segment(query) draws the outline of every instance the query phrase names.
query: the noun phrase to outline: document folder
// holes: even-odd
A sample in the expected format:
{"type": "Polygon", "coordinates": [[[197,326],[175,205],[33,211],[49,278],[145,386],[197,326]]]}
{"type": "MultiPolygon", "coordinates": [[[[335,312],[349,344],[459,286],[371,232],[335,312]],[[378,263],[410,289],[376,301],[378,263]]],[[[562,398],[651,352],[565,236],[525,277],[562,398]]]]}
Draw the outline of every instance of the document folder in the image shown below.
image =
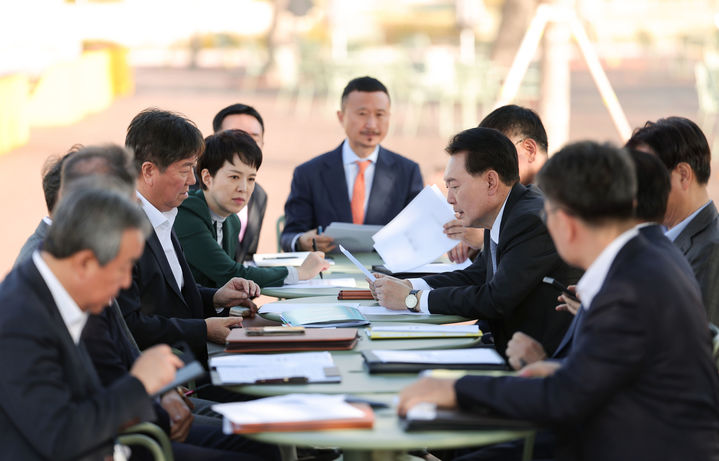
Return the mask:
{"type": "Polygon", "coordinates": [[[507,370],[508,366],[502,357],[492,348],[474,348],[439,350],[425,350],[407,351],[385,350],[362,351],[363,358],[370,374],[377,373],[390,373],[397,372],[408,373],[417,372],[428,369],[464,369],[507,370]]]}
{"type": "Polygon", "coordinates": [[[281,318],[283,322],[291,326],[304,326],[305,328],[352,327],[364,326],[370,323],[359,310],[353,307],[339,305],[329,306],[327,305],[314,307],[308,304],[307,309],[299,309],[281,313],[281,318]]]}
{"type": "Polygon", "coordinates": [[[507,418],[498,415],[488,409],[478,409],[472,412],[456,410],[438,409],[432,404],[418,404],[411,408],[405,418],[400,419],[400,424],[405,431],[439,430],[476,430],[499,429],[535,429],[534,425],[526,421],[507,418]]]}
{"type": "Polygon", "coordinates": [[[225,352],[280,352],[324,350],[351,350],[356,344],[358,339],[357,328],[318,329],[306,329],[304,334],[286,334],[276,333],[264,336],[249,336],[246,329],[241,328],[231,330],[226,341],[225,352]]]}

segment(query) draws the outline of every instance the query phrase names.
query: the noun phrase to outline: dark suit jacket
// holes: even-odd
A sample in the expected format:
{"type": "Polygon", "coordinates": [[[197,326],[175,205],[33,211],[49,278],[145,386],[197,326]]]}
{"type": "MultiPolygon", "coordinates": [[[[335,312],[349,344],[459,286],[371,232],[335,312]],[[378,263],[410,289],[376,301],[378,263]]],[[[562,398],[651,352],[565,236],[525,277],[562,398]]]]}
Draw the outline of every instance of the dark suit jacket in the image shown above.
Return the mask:
{"type": "Polygon", "coordinates": [[[36,249],[38,249],[48,233],[49,225],[43,220],[41,220],[33,234],[28,238],[22,247],[14,263],[14,267],[31,258],[32,255],[36,249]]]}
{"type": "Polygon", "coordinates": [[[54,460],[97,459],[112,451],[112,440],[122,426],[134,420],[154,420],[151,402],[141,382],[128,374],[107,389],[103,389],[84,347],[74,343],[54,302],[52,295],[33,262],[29,260],[19,266],[10,273],[0,287],[0,367],[3,376],[0,382],[0,443],[3,459],[28,460],[43,459],[54,460]]]}
{"type": "Polygon", "coordinates": [[[459,379],[455,386],[458,404],[462,409],[485,405],[504,415],[557,426],[557,460],[596,460],[679,459],[706,460],[719,458],[719,377],[711,356],[711,341],[705,314],[696,308],[701,296],[698,290],[663,251],[653,246],[641,235],[630,240],[618,253],[599,292],[583,315],[571,352],[553,376],[544,379],[471,377],[459,379]]]}
{"type": "Polygon", "coordinates": [[[526,187],[518,183],[513,186],[506,203],[502,218],[497,249],[497,271],[488,282],[487,273],[491,271],[490,242],[489,230],[485,231],[484,248],[477,260],[466,269],[423,278],[434,289],[429,292],[429,309],[431,313],[456,314],[466,317],[486,320],[490,323],[497,351],[504,356],[507,343],[515,331],[522,331],[540,342],[549,356],[556,349],[572,319],[570,314],[556,311],[558,290],[542,282],[543,277],[550,276],[566,285],[575,283],[581,275],[581,271],[571,268],[561,260],[545,226],[539,217],[539,212],[543,206],[543,196],[534,186],[526,187]]]}
{"type": "MultiPolygon", "coordinates": [[[[342,159],[342,144],[334,150],[316,157],[298,166],[294,171],[290,193],[285,205],[285,225],[281,237],[283,251],[294,251],[290,244],[296,235],[321,226],[326,227],[332,222],[352,222],[352,215],[342,159]]],[[[423,183],[418,164],[398,154],[380,147],[371,190],[363,224],[387,224],[422,190],[423,183]]]]}
{"type": "Polygon", "coordinates": [[[184,275],[184,289],[180,292],[158,237],[153,230],[147,240],[143,254],[133,267],[132,284],[128,289],[121,290],[117,299],[128,326],[141,350],[159,343],[173,344],[179,341],[186,341],[197,358],[202,361],[207,360],[207,330],[204,318],[218,315],[213,306],[212,298],[217,289],[199,286],[196,282],[184,257],[182,249],[173,231],[172,242],[184,275]]]}
{"type": "Polygon", "coordinates": [[[719,215],[713,202],[711,202],[693,219],[674,241],[674,243],[686,257],[691,265],[702,290],[702,296],[710,321],[719,323],[719,215]]]}
{"type": "Polygon", "coordinates": [[[246,260],[251,260],[253,255],[257,252],[258,243],[267,205],[267,194],[260,184],[256,183],[255,188],[247,204],[248,210],[248,221],[246,230],[242,241],[237,247],[234,259],[238,262],[242,262],[246,260]]]}

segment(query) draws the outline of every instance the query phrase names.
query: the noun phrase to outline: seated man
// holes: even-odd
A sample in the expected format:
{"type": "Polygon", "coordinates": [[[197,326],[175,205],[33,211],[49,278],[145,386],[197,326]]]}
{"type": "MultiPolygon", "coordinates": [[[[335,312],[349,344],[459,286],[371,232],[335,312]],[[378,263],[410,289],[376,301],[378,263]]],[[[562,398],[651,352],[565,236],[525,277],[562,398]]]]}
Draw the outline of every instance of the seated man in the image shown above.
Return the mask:
{"type": "Polygon", "coordinates": [[[173,344],[179,341],[187,341],[198,360],[207,361],[207,340],[222,345],[232,326],[240,325],[243,319],[235,317],[218,317],[227,313],[222,308],[247,303],[248,299],[259,294],[259,287],[253,282],[235,277],[219,289],[200,286],[196,283],[172,228],[178,206],[188,197],[188,187],[195,182],[194,167],[198,156],[204,148],[203,136],[192,122],[174,113],[150,108],[137,115],[130,124],[126,138],[126,146],[133,149],[138,172],[137,195],[153,228],[145,244],[145,250],[133,269],[133,284],[119,293],[118,301],[130,329],[141,349],[159,343],[173,344]]]}
{"type": "Polygon", "coordinates": [[[285,225],[281,237],[282,248],[286,251],[309,251],[313,249],[313,238],[321,251],[328,251],[334,248],[332,238],[318,234],[319,227],[326,227],[332,222],[349,222],[357,224],[387,224],[419,193],[423,186],[418,164],[380,146],[388,131],[390,114],[390,99],[386,87],[376,79],[369,77],[361,77],[350,81],[344,90],[341,99],[341,109],[336,113],[348,138],[337,148],[300,165],[294,171],[290,193],[285,204],[285,225]]]}
{"type": "MultiPolygon", "coordinates": [[[[238,214],[241,226],[236,252],[234,256],[235,260],[239,262],[250,260],[257,251],[260,234],[266,210],[268,197],[266,191],[259,183],[255,183],[254,190],[250,196],[245,207],[240,210],[238,214]]],[[[253,138],[261,150],[264,148],[264,137],[265,129],[264,122],[260,114],[254,107],[239,102],[226,107],[218,112],[212,122],[214,134],[227,130],[236,129],[244,131],[253,138]]],[[[198,186],[203,182],[198,179],[198,186]]]]}
{"type": "Polygon", "coordinates": [[[715,323],[719,322],[719,214],[708,193],[708,181],[710,176],[711,153],[705,136],[696,124],[689,120],[681,117],[670,117],[654,122],[647,122],[645,126],[635,131],[626,146],[658,156],[670,172],[672,185],[663,224],[668,228],[666,235],[680,250],[690,262],[702,290],[702,298],[710,320],[715,323]]]}
{"type": "Polygon", "coordinates": [[[524,331],[541,342],[545,350],[552,351],[557,347],[571,321],[571,315],[554,310],[558,290],[542,282],[543,277],[549,276],[566,284],[574,283],[579,278],[579,271],[571,268],[560,259],[545,226],[538,216],[544,201],[539,189],[524,186],[518,182],[518,164],[516,150],[511,141],[496,129],[474,128],[457,134],[446,149],[450,156],[445,172],[445,179],[448,189],[448,200],[465,226],[485,228],[484,250],[476,261],[466,269],[417,279],[401,280],[379,274],[372,287],[380,305],[399,310],[410,308],[424,312],[450,314],[488,321],[499,353],[504,354],[508,340],[517,331],[524,331]]]}
{"type": "Polygon", "coordinates": [[[64,197],[57,207],[42,249],[10,272],[0,287],[0,363],[4,376],[0,383],[0,440],[4,459],[42,460],[99,459],[112,454],[113,440],[123,428],[141,421],[153,420],[155,416],[150,397],[175,378],[175,369],[183,365],[166,344],[148,349],[133,365],[130,372],[107,388],[103,388],[83,347],[78,345],[88,314],[101,312],[119,289],[130,285],[132,264],[140,256],[149,227],[137,205],[118,193],[110,190],[86,189],[73,192],[64,197]]]}
{"type": "Polygon", "coordinates": [[[552,428],[557,436],[556,460],[716,459],[719,455],[719,379],[711,354],[711,342],[705,313],[696,308],[702,297],[696,285],[688,280],[670,255],[650,243],[636,230],[632,216],[636,185],[634,168],[625,151],[605,145],[587,142],[567,146],[549,159],[539,174],[538,183],[546,195],[544,218],[562,259],[587,271],[576,286],[585,311],[577,328],[576,339],[564,363],[537,362],[515,377],[466,376],[458,380],[425,378],[402,390],[398,411],[402,415],[420,401],[472,410],[487,408],[505,416],[532,421],[552,428]],[[666,341],[681,331],[681,341],[666,341]]]}
{"type": "Polygon", "coordinates": [[[311,252],[300,267],[247,267],[233,259],[241,229],[241,223],[236,213],[243,209],[252,195],[257,172],[262,160],[262,154],[256,143],[248,134],[240,130],[229,130],[207,137],[205,141],[205,151],[199,159],[197,167],[201,182],[201,190],[191,192],[188,199],[179,206],[174,228],[196,281],[205,286],[220,287],[233,277],[242,277],[253,281],[261,287],[295,283],[299,280],[308,280],[329,267],[322,252],[311,252]]]}

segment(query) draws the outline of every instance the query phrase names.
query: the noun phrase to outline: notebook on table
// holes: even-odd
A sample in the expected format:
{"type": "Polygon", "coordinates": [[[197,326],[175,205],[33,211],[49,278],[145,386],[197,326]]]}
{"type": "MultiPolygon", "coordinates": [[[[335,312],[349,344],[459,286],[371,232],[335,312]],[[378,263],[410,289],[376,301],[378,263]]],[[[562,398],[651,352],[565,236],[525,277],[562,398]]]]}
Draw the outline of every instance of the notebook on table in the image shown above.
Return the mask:
{"type": "Polygon", "coordinates": [[[275,333],[264,335],[248,335],[248,329],[240,328],[231,330],[226,341],[225,352],[271,352],[327,350],[348,350],[354,348],[358,340],[357,328],[311,329],[305,329],[301,334],[291,333],[287,334],[275,333]]]}
{"type": "Polygon", "coordinates": [[[444,369],[469,369],[504,370],[508,369],[505,360],[491,347],[478,347],[474,348],[429,350],[375,350],[362,352],[365,363],[370,373],[405,372],[418,372],[423,370],[439,368],[444,369]]]}

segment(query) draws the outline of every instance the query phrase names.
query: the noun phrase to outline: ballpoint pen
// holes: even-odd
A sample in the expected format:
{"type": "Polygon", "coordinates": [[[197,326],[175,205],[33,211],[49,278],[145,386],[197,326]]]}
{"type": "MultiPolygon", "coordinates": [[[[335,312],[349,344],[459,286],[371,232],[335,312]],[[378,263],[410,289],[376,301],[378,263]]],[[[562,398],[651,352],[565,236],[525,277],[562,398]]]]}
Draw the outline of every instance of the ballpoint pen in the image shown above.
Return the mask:
{"type": "MultiPolygon", "coordinates": [[[[312,242],[313,251],[318,251],[316,241],[315,237],[314,239],[313,237],[312,242]]],[[[320,278],[323,279],[323,275],[321,271],[319,273],[320,278]]],[[[318,229],[318,236],[321,230],[321,226],[319,226],[318,229]]]]}

